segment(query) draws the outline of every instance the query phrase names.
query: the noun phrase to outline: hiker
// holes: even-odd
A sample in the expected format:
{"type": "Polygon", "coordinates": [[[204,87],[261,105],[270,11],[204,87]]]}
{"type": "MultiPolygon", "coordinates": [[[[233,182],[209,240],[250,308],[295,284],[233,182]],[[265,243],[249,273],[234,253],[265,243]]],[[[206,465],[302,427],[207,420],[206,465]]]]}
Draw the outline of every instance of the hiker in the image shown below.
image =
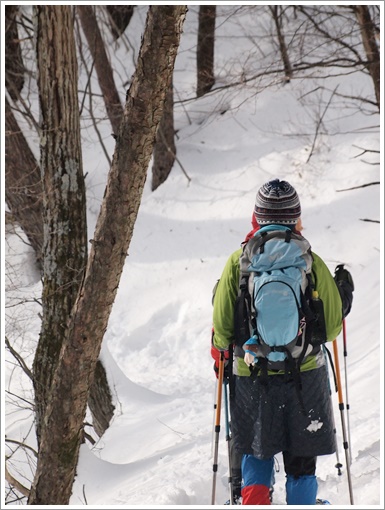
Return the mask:
{"type": "MultiPolygon", "coordinates": [[[[230,433],[230,445],[229,452],[230,458],[232,493],[232,502],[229,500],[225,502],[225,505],[233,504],[237,505],[241,504],[242,498],[241,494],[242,478],[241,466],[242,460],[242,454],[235,447],[230,433]]],[[[218,365],[219,351],[213,345],[214,328],[212,328],[211,334],[212,356],[217,361],[213,364],[215,373],[218,378],[218,365]]],[[[244,244],[248,241],[259,228],[253,211],[251,221],[252,229],[245,237],[244,244]]],[[[231,365],[229,366],[227,360],[224,372],[224,380],[229,384],[232,377],[231,365]]],[[[271,482],[269,492],[270,501],[272,501],[272,497],[274,490],[275,477],[273,466],[271,476],[271,482]]],[[[212,304],[214,304],[215,295],[219,280],[218,280],[214,286],[212,298],[212,304]]],[[[300,231],[303,229],[300,218],[297,223],[296,229],[300,231]]],[[[230,431],[231,429],[231,421],[230,423],[230,431]]]]}
{"type": "MultiPolygon", "coordinates": [[[[351,275],[342,265],[337,267],[334,278],[321,258],[310,250],[310,246],[297,229],[301,214],[300,200],[295,190],[288,182],[275,179],[264,184],[257,192],[253,218],[254,229],[247,237],[243,246],[229,257],[217,286],[213,306],[213,321],[212,356],[218,366],[219,354],[223,350],[227,359],[229,348],[235,343],[232,371],[233,385],[230,401],[232,440],[236,449],[242,456],[242,505],[270,505],[269,491],[275,454],[282,453],[286,478],[286,501],[288,505],[315,505],[317,497],[316,456],[333,454],[336,448],[326,363],[323,351],[313,340],[318,334],[325,337],[319,342],[334,340],[341,331],[343,318],[350,312],[354,287],[351,275]],[[262,323],[270,313],[270,328],[275,329],[282,321],[281,315],[274,315],[274,298],[269,310],[250,319],[254,328],[248,340],[239,346],[239,332],[246,323],[235,314],[239,302],[240,282],[246,267],[252,267],[255,286],[259,284],[258,260],[267,261],[265,255],[269,255],[271,260],[277,260],[281,251],[274,252],[274,235],[285,239],[287,250],[309,248],[303,250],[300,264],[308,282],[312,282],[314,301],[323,306],[324,330],[315,326],[314,317],[310,320],[311,312],[305,312],[305,322],[302,316],[295,344],[303,343],[300,355],[291,344],[273,346],[263,341],[263,336],[269,336],[262,323]],[[249,244],[259,242],[259,251],[248,261],[249,244]]],[[[264,296],[264,302],[268,304],[270,296],[264,296]]],[[[290,313],[287,319],[290,323],[294,320],[290,313]]],[[[249,283],[242,290],[249,291],[249,283]]]]}

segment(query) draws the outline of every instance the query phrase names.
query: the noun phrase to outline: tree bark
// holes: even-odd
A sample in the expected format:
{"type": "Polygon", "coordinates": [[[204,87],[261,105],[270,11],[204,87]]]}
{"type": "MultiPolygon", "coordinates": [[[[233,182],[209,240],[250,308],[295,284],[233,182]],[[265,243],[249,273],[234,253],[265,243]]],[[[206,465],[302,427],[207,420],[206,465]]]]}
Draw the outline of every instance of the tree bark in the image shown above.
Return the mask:
{"type": "Polygon", "coordinates": [[[80,135],[80,119],[78,101],[78,80],[76,50],[73,32],[73,18],[70,6],[58,6],[37,6],[37,53],[39,97],[41,118],[41,133],[40,137],[41,155],[40,165],[43,185],[43,203],[44,233],[43,256],[43,290],[42,294],[43,314],[40,336],[33,364],[37,436],[40,441],[50,391],[61,348],[67,333],[68,321],[84,273],[87,257],[87,235],[84,179],[83,174],[80,135]]]}
{"type": "Polygon", "coordinates": [[[197,96],[200,97],[209,92],[215,83],[214,70],[214,55],[215,33],[216,10],[216,6],[204,5],[200,5],[199,10],[198,43],[197,46],[197,96]]]}
{"type": "Polygon", "coordinates": [[[123,114],[123,109],[113,76],[113,72],[106,52],[103,39],[100,32],[94,10],[94,6],[88,5],[78,5],[77,9],[80,19],[83,31],[86,37],[91,54],[93,58],[100,88],[103,96],[107,112],[114,134],[117,135],[118,133],[123,114]]]}
{"type": "Polygon", "coordinates": [[[380,54],[376,40],[376,31],[371,18],[369,9],[367,5],[357,5],[353,7],[360,27],[363,44],[366,53],[368,64],[367,62],[367,67],[373,81],[378,110],[380,111],[380,54]]]}
{"type": "Polygon", "coordinates": [[[41,255],[43,243],[42,194],[42,184],[39,165],[20,129],[7,98],[5,98],[5,200],[12,214],[23,230],[36,255],[37,263],[41,269],[41,255]]]}
{"type": "Polygon", "coordinates": [[[161,118],[165,98],[170,82],[187,6],[177,5],[151,5],[149,9],[138,62],[131,86],[127,93],[124,115],[118,136],[105,194],[98,219],[85,275],[78,297],[70,317],[66,341],[63,346],[52,386],[52,390],[45,417],[36,472],[28,504],[68,504],[70,498],[79,452],[88,394],[100,349],[132,236],[154,143],[157,128],[161,118]]]}
{"type": "Polygon", "coordinates": [[[172,81],[167,92],[162,119],[161,119],[157,133],[153,156],[152,179],[151,187],[152,191],[156,190],[168,177],[175,162],[176,154],[174,120],[173,86],[172,81]]]}

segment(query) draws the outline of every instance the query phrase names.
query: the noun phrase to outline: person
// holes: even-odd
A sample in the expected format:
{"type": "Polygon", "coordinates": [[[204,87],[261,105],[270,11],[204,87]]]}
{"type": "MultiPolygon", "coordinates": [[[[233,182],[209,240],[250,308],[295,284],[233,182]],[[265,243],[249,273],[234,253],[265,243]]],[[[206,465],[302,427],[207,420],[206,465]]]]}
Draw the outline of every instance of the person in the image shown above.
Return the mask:
{"type": "MultiPolygon", "coordinates": [[[[298,397],[298,386],[292,374],[279,370],[268,370],[267,377],[260,377],[260,373],[251,370],[244,358],[245,352],[236,347],[232,368],[233,378],[233,388],[230,403],[232,440],[236,451],[242,454],[241,468],[242,476],[242,505],[267,505],[271,504],[269,494],[275,454],[282,453],[286,479],[286,501],[288,505],[316,505],[318,484],[315,473],[317,457],[334,453],[336,448],[334,426],[325,356],[322,349],[316,348],[303,358],[300,365],[301,393],[301,403],[298,397]]],[[[312,274],[318,296],[323,301],[327,341],[332,341],[341,333],[343,319],[351,310],[354,286],[350,272],[342,266],[338,266],[333,277],[323,260],[312,251],[312,274]]],[[[213,305],[213,329],[211,353],[217,367],[220,353],[224,351],[226,360],[230,348],[234,343],[234,310],[239,288],[241,247],[229,257],[217,285],[213,305]]],[[[301,204],[296,191],[288,182],[276,179],[263,184],[257,192],[253,216],[253,230],[246,236],[245,243],[262,227],[269,225],[285,226],[300,235],[301,204]]]]}

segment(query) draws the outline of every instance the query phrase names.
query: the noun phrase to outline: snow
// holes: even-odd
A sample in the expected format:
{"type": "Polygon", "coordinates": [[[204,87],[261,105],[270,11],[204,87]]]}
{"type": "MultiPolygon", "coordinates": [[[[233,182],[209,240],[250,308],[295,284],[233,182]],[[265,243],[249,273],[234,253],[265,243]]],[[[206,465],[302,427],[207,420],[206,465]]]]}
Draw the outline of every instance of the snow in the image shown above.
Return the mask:
{"type": "MultiPolygon", "coordinates": [[[[299,100],[315,86],[310,81],[295,80],[284,86],[279,84],[257,93],[246,87],[225,90],[176,105],[177,156],[191,180],[189,183],[177,161],[167,182],[151,193],[149,174],[123,274],[101,351],[117,409],[109,429],[95,445],[82,444],[71,507],[112,508],[205,507],[211,504],[213,469],[213,430],[216,383],[210,351],[212,289],[229,255],[238,248],[250,229],[256,189],[266,181],[276,177],[287,180],[296,188],[301,200],[304,235],[333,273],[336,265],[343,262],[353,275],[355,286],[353,309],[347,319],[347,356],[343,355],[342,333],[338,339],[340,368],[349,429],[352,460],[350,467],[355,506],[359,508],[383,508],[383,364],[383,256],[383,234],[379,224],[364,220],[383,220],[383,185],[359,186],[381,180],[378,153],[362,153],[363,149],[382,150],[383,129],[373,128],[380,119],[345,106],[341,101],[325,115],[324,128],[313,146],[320,97],[312,96],[313,104],[299,100]]],[[[6,232],[6,317],[14,322],[14,329],[8,332],[30,368],[40,326],[38,298],[42,287],[32,263],[33,257],[20,232],[6,232]],[[24,304],[10,307],[22,297],[24,304]]],[[[337,395],[333,393],[339,460],[343,464],[341,477],[335,467],[337,456],[319,457],[317,467],[319,497],[327,499],[337,508],[349,507],[348,481],[337,395]]],[[[84,169],[87,175],[89,239],[92,235],[103,194],[108,167],[98,142],[87,140],[83,147],[84,169]]],[[[192,97],[195,84],[194,51],[196,32],[196,7],[190,8],[176,68],[175,85],[181,98],[192,97]]],[[[8,404],[4,411],[6,436],[35,446],[32,417],[28,409],[16,411],[8,404]]],[[[224,417],[222,413],[215,501],[219,507],[228,499],[228,464],[224,417]]],[[[9,352],[3,365],[4,389],[32,397],[28,379],[17,371],[9,352]]],[[[246,37],[232,44],[218,36],[217,58],[221,65],[221,81],[226,81],[225,62],[238,51],[245,56],[249,48],[246,37]]],[[[341,90],[374,95],[370,79],[356,75],[325,80],[330,91],[338,80],[341,90]]],[[[283,458],[278,453],[274,505],[285,505],[283,458]]],[[[28,486],[29,468],[19,461],[20,480],[28,486]]],[[[113,147],[109,126],[104,124],[105,142],[112,156],[113,147]]],[[[245,15],[236,26],[252,22],[245,15]]],[[[324,90],[323,105],[329,97],[324,90]]],[[[228,31],[224,22],[219,30],[228,31]]],[[[323,424],[314,422],[314,430],[323,424]]]]}

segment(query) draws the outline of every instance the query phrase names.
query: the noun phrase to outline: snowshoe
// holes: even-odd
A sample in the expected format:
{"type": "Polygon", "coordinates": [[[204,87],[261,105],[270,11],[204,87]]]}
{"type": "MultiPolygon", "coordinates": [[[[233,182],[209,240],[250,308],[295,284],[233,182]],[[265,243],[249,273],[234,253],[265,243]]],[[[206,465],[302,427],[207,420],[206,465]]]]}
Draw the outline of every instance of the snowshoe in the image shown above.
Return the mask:
{"type": "MultiPolygon", "coordinates": [[[[233,498],[233,505],[242,505],[242,497],[237,495],[236,494],[233,498]]],[[[230,505],[230,500],[227,500],[225,503],[225,505],[230,505]]]]}

